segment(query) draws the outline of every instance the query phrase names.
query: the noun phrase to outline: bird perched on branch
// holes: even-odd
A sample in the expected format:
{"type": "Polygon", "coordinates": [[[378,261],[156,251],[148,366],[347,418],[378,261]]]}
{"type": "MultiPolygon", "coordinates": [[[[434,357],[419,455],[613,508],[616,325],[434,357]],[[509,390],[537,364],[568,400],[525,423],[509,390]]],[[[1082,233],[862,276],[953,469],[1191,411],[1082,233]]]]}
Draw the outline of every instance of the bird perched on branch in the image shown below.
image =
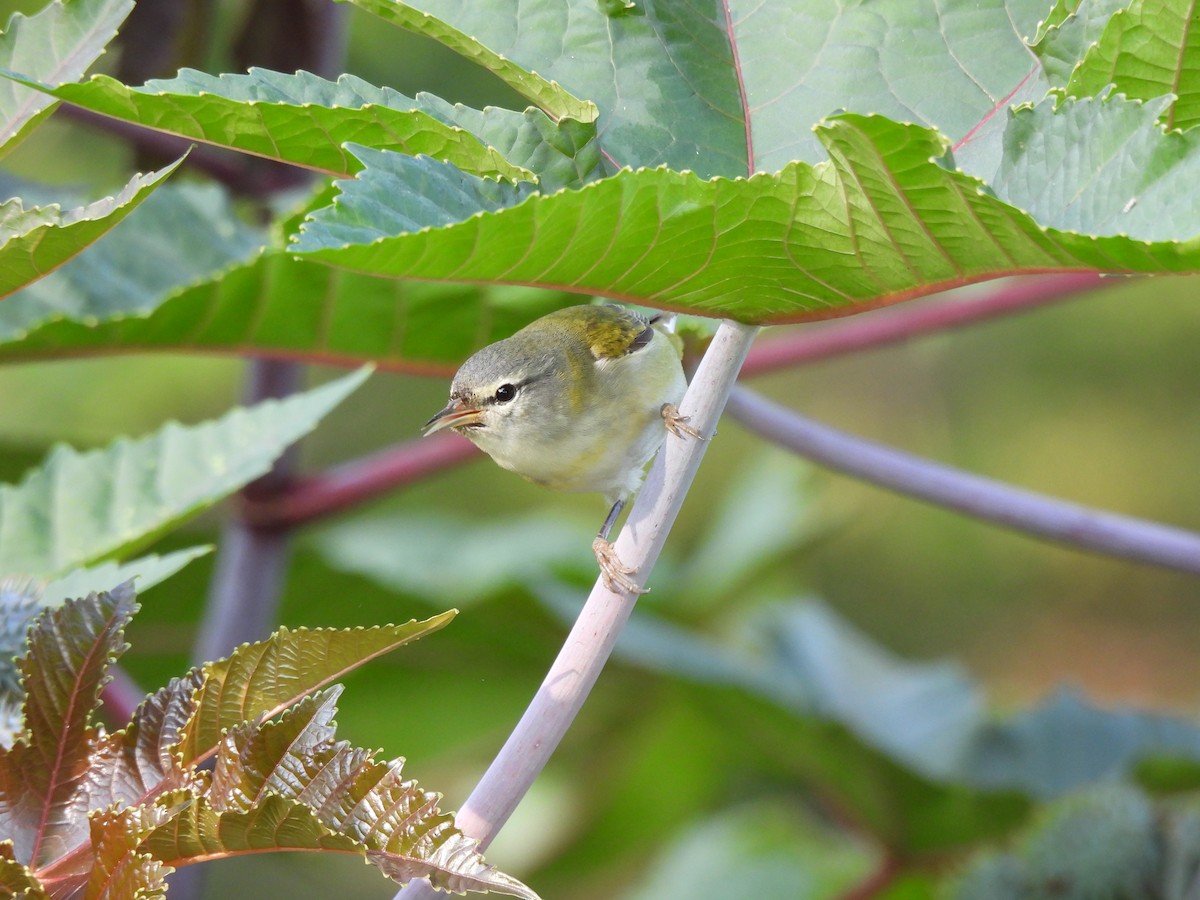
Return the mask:
{"type": "Polygon", "coordinates": [[[425,436],[450,427],[469,439],[499,464],[532,482],[563,492],[600,492],[612,506],[592,546],[605,584],[613,592],[643,593],[631,578],[637,570],[621,564],[608,537],[627,500],[641,487],[645,466],[661,446],[668,431],[679,437],[700,437],[676,408],[687,388],[678,341],[659,322],[615,305],[580,305],[559,310],[538,319],[510,337],[483,348],[464,362],[452,381],[449,403],[423,426],[425,436]]]}

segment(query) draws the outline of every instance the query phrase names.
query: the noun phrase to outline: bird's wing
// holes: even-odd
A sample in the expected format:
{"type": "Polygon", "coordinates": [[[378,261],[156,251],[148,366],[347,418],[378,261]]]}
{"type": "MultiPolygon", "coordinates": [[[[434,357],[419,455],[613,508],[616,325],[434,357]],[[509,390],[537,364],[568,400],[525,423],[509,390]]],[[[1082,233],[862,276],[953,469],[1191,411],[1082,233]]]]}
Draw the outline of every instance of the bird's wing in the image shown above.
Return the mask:
{"type": "Polygon", "coordinates": [[[648,320],[633,311],[617,306],[591,306],[592,315],[585,329],[585,337],[592,355],[597,361],[616,359],[633,353],[647,346],[653,337],[654,329],[648,320]]]}

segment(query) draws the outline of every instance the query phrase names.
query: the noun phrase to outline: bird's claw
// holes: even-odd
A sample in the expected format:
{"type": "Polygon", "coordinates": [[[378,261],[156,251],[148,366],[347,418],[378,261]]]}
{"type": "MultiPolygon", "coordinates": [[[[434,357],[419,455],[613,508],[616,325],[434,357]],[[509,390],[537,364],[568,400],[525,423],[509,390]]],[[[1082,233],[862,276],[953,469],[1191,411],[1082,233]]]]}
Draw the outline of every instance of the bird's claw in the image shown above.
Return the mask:
{"type": "Polygon", "coordinates": [[[699,440],[705,440],[704,436],[696,429],[687,424],[690,420],[689,416],[681,415],[677,407],[670,403],[665,403],[661,408],[661,414],[667,429],[678,438],[685,439],[689,436],[699,440]]]}
{"type": "Polygon", "coordinates": [[[593,543],[593,551],[600,568],[602,580],[606,588],[612,592],[638,595],[647,593],[649,589],[640,587],[629,576],[637,574],[638,568],[625,566],[619,559],[611,542],[598,536],[593,543]]]}

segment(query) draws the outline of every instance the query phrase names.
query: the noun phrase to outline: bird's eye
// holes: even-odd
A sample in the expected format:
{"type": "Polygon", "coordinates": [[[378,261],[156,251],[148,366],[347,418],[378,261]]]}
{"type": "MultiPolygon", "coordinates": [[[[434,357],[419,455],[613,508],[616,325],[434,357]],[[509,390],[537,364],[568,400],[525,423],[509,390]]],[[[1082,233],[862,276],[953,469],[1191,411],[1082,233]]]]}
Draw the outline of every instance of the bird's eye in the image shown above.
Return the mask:
{"type": "Polygon", "coordinates": [[[514,385],[505,383],[499,386],[495,392],[494,397],[497,402],[504,403],[511,401],[516,396],[517,390],[514,385]]]}

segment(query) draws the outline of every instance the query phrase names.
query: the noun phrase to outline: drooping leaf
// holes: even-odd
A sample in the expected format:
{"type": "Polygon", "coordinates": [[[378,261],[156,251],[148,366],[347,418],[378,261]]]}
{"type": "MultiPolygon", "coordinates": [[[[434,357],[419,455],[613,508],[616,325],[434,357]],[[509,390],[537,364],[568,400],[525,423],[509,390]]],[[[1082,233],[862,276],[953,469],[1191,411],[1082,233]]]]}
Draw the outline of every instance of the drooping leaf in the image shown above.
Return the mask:
{"type": "MultiPolygon", "coordinates": [[[[853,311],[856,304],[890,302],[1004,274],[1098,269],[1111,272],[1200,271],[1200,238],[1150,243],[1117,235],[1102,237],[1052,230],[987,192],[981,183],[942,164],[947,146],[937,134],[877,117],[841,115],[816,129],[832,159],[815,167],[797,162],[776,175],[734,181],[710,180],[664,170],[624,172],[577,190],[542,196],[472,178],[442,163],[357,148],[368,168],[344,188],[337,205],[315,212],[293,246],[306,257],[359,272],[401,277],[492,280],[560,288],[758,323],[792,321],[853,311]],[[426,209],[419,211],[410,193],[418,183],[426,209]]],[[[1171,219],[1175,235],[1200,235],[1200,207],[1171,219]]],[[[1144,177],[1130,170],[1112,184],[1112,192],[1131,191],[1144,177]]],[[[1157,153],[1165,136],[1156,129],[1144,146],[1157,153]]]]}
{"type": "Polygon", "coordinates": [[[144,594],[147,589],[165,580],[193,561],[213,551],[210,544],[175,551],[164,555],[152,554],[124,563],[110,561],[71,571],[47,584],[41,592],[39,603],[44,606],[55,606],[70,598],[80,597],[103,589],[106,585],[111,586],[135,579],[139,594],[144,594]]]}
{"type": "MultiPolygon", "coordinates": [[[[102,52],[134,5],[133,0],[54,0],[35,15],[27,17],[19,13],[12,16],[0,41],[0,68],[19,71],[52,86],[77,80],[102,52]]],[[[0,85],[0,154],[10,148],[52,109],[54,100],[42,92],[7,81],[0,85]]]]}
{"type": "MultiPolygon", "coordinates": [[[[217,77],[185,68],[175,79],[150,81],[140,88],[131,88],[100,74],[85,82],[51,88],[14,76],[18,81],[81,107],[150,128],[336,175],[351,175],[361,167],[342,147],[349,141],[409,154],[425,154],[454,164],[477,175],[530,181],[536,176],[518,160],[507,158],[503,149],[482,141],[479,132],[459,126],[445,111],[449,104],[409,98],[389,88],[380,88],[347,74],[332,82],[306,72],[290,75],[252,67],[246,75],[223,74],[217,77]]],[[[526,115],[505,109],[474,113],[526,161],[570,146],[564,139],[555,140],[556,125],[543,113],[535,110],[526,115]]]]}
{"type": "Polygon", "coordinates": [[[261,251],[267,236],[244,225],[234,211],[229,197],[217,187],[176,183],[165,186],[148,199],[131,218],[55,272],[0,303],[0,340],[19,341],[32,329],[56,322],[70,323],[79,331],[79,323],[137,319],[161,303],[164,297],[197,284],[217,282],[226,271],[251,262],[261,251]],[[207,223],[204,229],[194,228],[198,220],[207,223]]]}
{"type": "Polygon", "coordinates": [[[181,184],[165,186],[116,230],[56,272],[0,303],[0,359],[21,360],[93,353],[165,350],[245,352],[342,363],[375,360],[385,366],[419,372],[450,371],[478,347],[506,336],[538,316],[579,300],[566,295],[526,288],[429,284],[359,276],[276,252],[260,252],[266,236],[243,225],[220,190],[181,184]],[[205,229],[191,227],[195,221],[206,221],[205,229]]]}
{"type": "Polygon", "coordinates": [[[356,667],[395,648],[444,627],[457,613],[452,610],[422,621],[412,620],[404,624],[350,630],[281,628],[265,641],[240,646],[229,658],[202,666],[203,680],[195,699],[195,709],[180,739],[178,750],[184,760],[192,763],[207,756],[217,746],[224,731],[240,723],[278,713],[307,694],[326,685],[356,667]]]}
{"type": "Polygon", "coordinates": [[[0,205],[0,300],[62,265],[117,225],[146,199],[178,165],[178,161],[158,171],[134,177],[119,194],[84,206],[64,211],[56,206],[26,208],[20,199],[11,199],[0,205]]]}
{"type": "Polygon", "coordinates": [[[1073,70],[1064,92],[1070,97],[1095,97],[1109,85],[1129,98],[1147,100],[1173,95],[1162,113],[1162,119],[1169,128],[1189,129],[1200,123],[1200,26],[1195,3],[1190,0],[1133,0],[1127,7],[1116,11],[1107,22],[1098,41],[1088,49],[1081,63],[1073,70]]]}
{"type": "Polygon", "coordinates": [[[0,833],[13,840],[16,860],[28,865],[40,865],[61,855],[87,836],[86,812],[72,802],[85,780],[89,763],[89,748],[97,734],[89,721],[96,707],[107,668],[124,647],[122,630],[137,608],[131,586],[124,585],[110,593],[94,594],[43,613],[31,631],[29,651],[21,663],[25,731],[10,749],[0,753],[0,833]]]}
{"type": "Polygon", "coordinates": [[[419,10],[412,5],[392,0],[351,0],[355,5],[399,26],[430,37],[471,60],[493,71],[520,93],[527,97],[555,119],[572,118],[582,122],[593,122],[597,114],[596,108],[590,101],[577,99],[557,83],[544,77],[528,67],[523,68],[497,52],[495,46],[474,37],[478,32],[457,29],[451,23],[419,10]]]}
{"type": "Polygon", "coordinates": [[[369,372],[362,370],[310,391],[279,401],[266,401],[251,408],[235,410],[218,420],[191,427],[169,424],[152,436],[136,440],[120,439],[105,449],[81,453],[62,446],[52,451],[47,461],[16,486],[0,486],[0,572],[53,576],[79,566],[130,552],[190,515],[200,511],[265,472],[276,457],[365,380],[369,372]]]}

